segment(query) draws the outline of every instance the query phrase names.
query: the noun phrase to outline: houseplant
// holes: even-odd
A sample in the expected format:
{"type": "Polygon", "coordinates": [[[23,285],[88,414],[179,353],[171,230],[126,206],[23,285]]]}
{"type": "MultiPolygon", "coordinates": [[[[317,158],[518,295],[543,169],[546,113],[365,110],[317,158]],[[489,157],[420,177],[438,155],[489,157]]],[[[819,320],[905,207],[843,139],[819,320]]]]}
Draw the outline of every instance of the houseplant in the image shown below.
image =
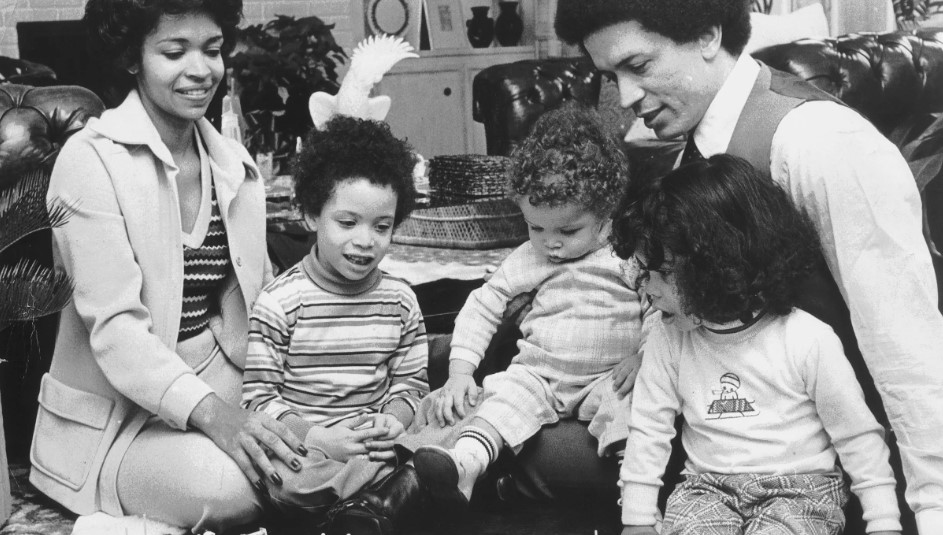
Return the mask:
{"type": "MultiPolygon", "coordinates": [[[[61,310],[70,300],[72,287],[70,278],[61,270],[44,266],[31,260],[21,259],[14,264],[0,266],[0,332],[15,321],[27,321],[61,310]]],[[[0,254],[12,245],[27,236],[41,230],[54,228],[63,224],[74,211],[74,206],[56,201],[46,204],[45,193],[48,187],[49,174],[47,169],[39,168],[26,173],[10,187],[0,191],[0,254]]]]}
{"type": "Polygon", "coordinates": [[[335,95],[339,87],[337,68],[347,60],[347,54],[336,42],[331,31],[335,27],[314,16],[298,18],[280,15],[266,23],[249,26],[241,30],[229,62],[232,83],[231,94],[238,95],[246,127],[244,142],[252,154],[273,152],[276,160],[293,152],[297,138],[303,135],[312,125],[308,107],[308,99],[316,90],[335,95]]]}

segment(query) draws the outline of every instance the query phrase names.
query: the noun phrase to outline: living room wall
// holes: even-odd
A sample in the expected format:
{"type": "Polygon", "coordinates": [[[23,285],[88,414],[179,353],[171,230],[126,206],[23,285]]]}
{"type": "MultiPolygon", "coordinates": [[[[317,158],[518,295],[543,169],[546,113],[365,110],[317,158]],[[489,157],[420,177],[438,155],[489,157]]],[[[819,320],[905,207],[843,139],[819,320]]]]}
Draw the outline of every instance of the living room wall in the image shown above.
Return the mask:
{"type": "MultiPolygon", "coordinates": [[[[353,5],[359,3],[348,0],[244,0],[244,12],[247,24],[257,24],[271,19],[278,15],[288,15],[298,17],[316,15],[329,23],[336,24],[333,33],[338,43],[348,51],[362,32],[354,32],[351,15],[353,5]]],[[[38,21],[77,20],[82,17],[85,0],[0,0],[0,56],[19,57],[16,23],[26,21],[38,21]]]]}

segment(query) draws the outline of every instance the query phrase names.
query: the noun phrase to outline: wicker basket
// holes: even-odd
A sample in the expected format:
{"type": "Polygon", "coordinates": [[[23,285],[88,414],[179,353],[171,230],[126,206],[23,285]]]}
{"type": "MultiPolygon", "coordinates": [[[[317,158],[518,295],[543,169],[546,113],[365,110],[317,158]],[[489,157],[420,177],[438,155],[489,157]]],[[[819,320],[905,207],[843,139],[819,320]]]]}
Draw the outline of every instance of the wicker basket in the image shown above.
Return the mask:
{"type": "Polygon", "coordinates": [[[494,197],[503,196],[506,191],[506,169],[509,158],[502,156],[493,156],[473,154],[437,156],[430,159],[429,180],[429,186],[434,192],[451,196],[470,197],[494,197]]]}
{"type": "Polygon", "coordinates": [[[527,227],[521,212],[515,203],[507,199],[498,199],[466,204],[414,210],[410,216],[399,226],[393,237],[393,242],[401,244],[460,249],[483,249],[521,245],[528,237],[527,227]]]}

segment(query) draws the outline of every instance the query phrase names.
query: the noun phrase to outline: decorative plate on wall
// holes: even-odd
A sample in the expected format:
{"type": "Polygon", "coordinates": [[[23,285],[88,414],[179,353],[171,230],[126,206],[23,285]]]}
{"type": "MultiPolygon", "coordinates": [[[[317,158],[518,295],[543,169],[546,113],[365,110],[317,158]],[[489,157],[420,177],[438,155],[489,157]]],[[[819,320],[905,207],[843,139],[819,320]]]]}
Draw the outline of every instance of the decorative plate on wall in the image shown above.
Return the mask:
{"type": "Polygon", "coordinates": [[[401,37],[409,42],[418,50],[421,18],[422,0],[365,0],[364,5],[364,16],[367,34],[372,35],[386,34],[401,37]]]}

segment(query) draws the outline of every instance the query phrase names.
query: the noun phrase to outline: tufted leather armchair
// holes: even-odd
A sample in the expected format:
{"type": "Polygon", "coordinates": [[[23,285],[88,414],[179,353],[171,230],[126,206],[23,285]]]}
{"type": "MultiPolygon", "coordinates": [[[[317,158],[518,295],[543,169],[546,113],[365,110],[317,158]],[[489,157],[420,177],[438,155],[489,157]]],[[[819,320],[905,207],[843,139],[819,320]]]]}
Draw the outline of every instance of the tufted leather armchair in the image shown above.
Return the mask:
{"type": "Polygon", "coordinates": [[[489,155],[509,155],[514,144],[525,137],[533,123],[543,112],[557,107],[567,100],[574,99],[587,105],[596,106],[599,101],[601,77],[589,60],[576,58],[559,58],[543,60],[526,60],[487,67],[478,73],[473,80],[473,119],[484,124],[486,135],[487,151],[489,155]]]}
{"type": "Polygon", "coordinates": [[[90,117],[99,115],[105,110],[101,100],[90,90],[77,86],[58,86],[36,87],[14,84],[2,84],[0,88],[0,188],[9,185],[20,171],[45,163],[51,163],[68,137],[83,128],[90,117]]]}
{"type": "Polygon", "coordinates": [[[754,53],[754,57],[774,68],[797,75],[840,99],[869,119],[881,132],[900,145],[915,138],[932,120],[931,114],[943,112],[943,29],[919,29],[911,31],[900,31],[881,34],[852,34],[832,39],[807,39],[766,48],[754,53]]]}
{"type": "Polygon", "coordinates": [[[56,83],[56,73],[49,67],[42,64],[21,59],[0,56],[0,83],[23,84],[37,86],[41,86],[52,85],[56,83]]]}

